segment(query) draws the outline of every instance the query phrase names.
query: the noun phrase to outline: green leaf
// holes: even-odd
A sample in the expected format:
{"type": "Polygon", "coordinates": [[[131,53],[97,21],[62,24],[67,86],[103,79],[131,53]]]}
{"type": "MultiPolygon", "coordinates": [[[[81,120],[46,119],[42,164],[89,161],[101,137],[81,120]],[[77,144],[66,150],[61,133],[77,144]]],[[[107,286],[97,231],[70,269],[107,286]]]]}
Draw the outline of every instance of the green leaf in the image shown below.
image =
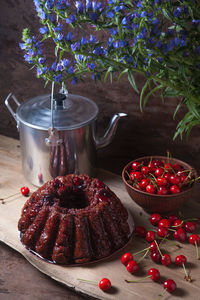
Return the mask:
{"type": "Polygon", "coordinates": [[[120,80],[123,75],[123,74],[127,73],[129,69],[128,68],[124,70],[120,73],[120,74],[118,78],[118,81],[120,81],[120,80]]]}
{"type": "Polygon", "coordinates": [[[160,89],[164,88],[163,87],[162,83],[161,85],[157,86],[148,93],[144,99],[143,104],[144,102],[143,106],[145,106],[150,96],[154,93],[160,89]]]}
{"type": "Polygon", "coordinates": [[[166,88],[163,93],[163,96],[166,97],[175,97],[179,96],[180,92],[177,91],[169,87],[166,87],[166,88]]]}
{"type": "Polygon", "coordinates": [[[147,80],[144,85],[141,92],[140,97],[140,110],[143,111],[143,97],[146,90],[149,85],[149,80],[147,80]]]}
{"type": "Polygon", "coordinates": [[[177,106],[175,110],[173,115],[173,119],[175,119],[176,115],[183,104],[185,104],[186,100],[184,98],[177,106]]]}
{"type": "Polygon", "coordinates": [[[109,74],[109,73],[113,71],[113,67],[110,66],[107,71],[104,78],[104,82],[106,82],[107,78],[109,74]]]}
{"type": "Polygon", "coordinates": [[[131,85],[136,92],[139,93],[139,91],[137,87],[133,73],[131,70],[128,70],[128,79],[131,85]]]}
{"type": "Polygon", "coordinates": [[[200,115],[198,110],[199,108],[192,100],[188,99],[187,98],[186,103],[188,108],[191,113],[198,119],[200,119],[200,115]]]}

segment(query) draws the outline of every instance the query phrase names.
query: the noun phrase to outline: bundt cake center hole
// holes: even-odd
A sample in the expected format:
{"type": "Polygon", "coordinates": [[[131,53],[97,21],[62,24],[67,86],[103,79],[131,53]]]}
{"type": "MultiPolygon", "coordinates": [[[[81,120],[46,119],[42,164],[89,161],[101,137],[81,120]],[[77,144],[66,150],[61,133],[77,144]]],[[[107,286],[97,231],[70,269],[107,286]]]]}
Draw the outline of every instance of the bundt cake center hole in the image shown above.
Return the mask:
{"type": "Polygon", "coordinates": [[[89,206],[89,202],[87,198],[84,193],[85,192],[71,192],[73,193],[68,193],[62,196],[60,200],[60,205],[61,207],[71,209],[71,208],[78,209],[84,208],[88,206],[89,206]]]}

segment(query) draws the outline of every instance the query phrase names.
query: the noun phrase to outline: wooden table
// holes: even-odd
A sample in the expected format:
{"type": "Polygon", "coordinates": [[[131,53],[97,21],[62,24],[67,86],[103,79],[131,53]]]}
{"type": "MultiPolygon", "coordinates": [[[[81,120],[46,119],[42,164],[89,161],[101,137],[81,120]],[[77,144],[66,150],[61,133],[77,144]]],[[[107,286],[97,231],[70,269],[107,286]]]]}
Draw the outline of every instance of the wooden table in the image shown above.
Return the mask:
{"type": "MultiPolygon", "coordinates": [[[[140,271],[137,276],[129,274],[120,262],[120,258],[124,250],[113,256],[113,258],[100,263],[87,266],[74,268],[51,265],[38,259],[27,251],[20,243],[17,228],[17,223],[21,209],[26,199],[19,194],[6,200],[4,204],[0,204],[0,240],[19,252],[32,264],[42,272],[57,280],[66,286],[69,286],[77,291],[99,299],[147,299],[158,299],[158,295],[163,291],[161,282],[155,283],[148,279],[142,283],[127,284],[124,280],[142,278],[147,272],[148,268],[155,267],[159,269],[162,281],[167,278],[173,278],[176,282],[178,287],[176,292],[172,295],[167,293],[162,299],[200,299],[200,286],[199,282],[200,276],[200,261],[195,260],[195,248],[187,243],[181,245],[181,249],[174,245],[165,242],[162,247],[163,251],[167,250],[171,255],[173,259],[179,254],[183,254],[187,256],[188,260],[187,268],[190,272],[193,279],[191,283],[184,280],[184,276],[182,268],[176,267],[174,264],[168,268],[161,265],[155,265],[149,258],[145,258],[141,264],[140,271]],[[103,277],[108,277],[112,280],[113,288],[109,293],[104,293],[96,287],[77,281],[78,276],[90,280],[99,280],[103,277]]],[[[77,295],[36,270],[20,255],[1,243],[0,248],[1,265],[0,272],[0,299],[42,299],[82,299],[81,294],[77,295]]],[[[6,137],[0,136],[0,165],[1,169],[0,178],[0,194],[2,198],[16,193],[22,185],[28,185],[32,191],[36,189],[28,183],[21,172],[20,151],[19,142],[6,137]]],[[[147,214],[129,198],[125,190],[120,177],[102,170],[98,174],[121,199],[133,216],[136,223],[150,228],[147,214]]],[[[193,201],[184,206],[183,212],[187,217],[200,215],[200,204],[193,201]]],[[[146,247],[147,243],[142,239],[134,237],[130,242],[125,251],[136,252],[146,247]]]]}

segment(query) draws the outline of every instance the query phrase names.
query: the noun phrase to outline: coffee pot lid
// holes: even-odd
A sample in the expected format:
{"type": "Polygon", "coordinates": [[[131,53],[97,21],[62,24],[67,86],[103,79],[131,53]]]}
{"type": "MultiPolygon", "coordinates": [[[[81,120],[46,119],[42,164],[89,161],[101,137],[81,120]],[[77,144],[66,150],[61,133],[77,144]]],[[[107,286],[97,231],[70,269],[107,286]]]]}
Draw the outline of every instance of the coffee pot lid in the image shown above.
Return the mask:
{"type": "Polygon", "coordinates": [[[26,101],[19,106],[16,113],[18,121],[30,127],[43,130],[47,130],[53,126],[54,127],[59,130],[67,130],[79,128],[84,126],[88,124],[94,120],[97,116],[99,110],[96,104],[91,100],[85,97],[79,95],[67,94],[57,93],[59,94],[54,95],[53,106],[53,110],[51,110],[51,95],[44,95],[32,98],[26,101]]]}

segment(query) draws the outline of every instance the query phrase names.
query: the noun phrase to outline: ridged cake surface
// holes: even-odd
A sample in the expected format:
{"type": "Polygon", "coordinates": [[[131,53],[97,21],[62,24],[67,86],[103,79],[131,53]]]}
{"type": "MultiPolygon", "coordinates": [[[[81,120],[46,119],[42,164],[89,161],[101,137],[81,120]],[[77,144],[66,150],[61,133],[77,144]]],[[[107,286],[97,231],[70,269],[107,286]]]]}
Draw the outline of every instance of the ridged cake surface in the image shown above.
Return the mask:
{"type": "Polygon", "coordinates": [[[130,230],[128,222],[128,213],[116,195],[100,180],[90,178],[86,175],[79,175],[72,174],[65,176],[61,176],[49,181],[32,194],[23,207],[21,217],[18,223],[18,228],[21,234],[21,240],[27,249],[31,250],[43,258],[61,264],[73,264],[84,263],[103,258],[108,256],[127,243],[130,236],[130,230]]]}

